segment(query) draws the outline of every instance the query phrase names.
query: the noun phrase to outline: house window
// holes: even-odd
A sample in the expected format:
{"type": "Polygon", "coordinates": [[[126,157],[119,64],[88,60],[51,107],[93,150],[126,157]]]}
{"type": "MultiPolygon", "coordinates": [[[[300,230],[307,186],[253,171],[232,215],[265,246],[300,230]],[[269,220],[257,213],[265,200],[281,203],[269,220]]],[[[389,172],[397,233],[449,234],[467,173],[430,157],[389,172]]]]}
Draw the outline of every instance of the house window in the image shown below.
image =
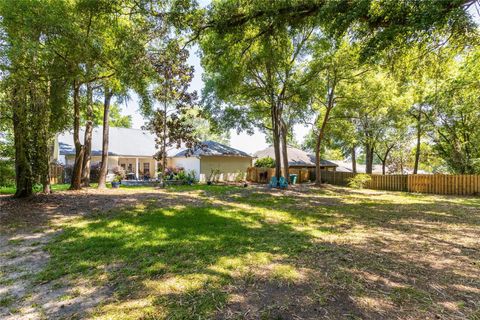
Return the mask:
{"type": "Polygon", "coordinates": [[[126,163],[125,165],[124,163],[120,165],[123,170],[127,169],[126,168],[126,163]]]}
{"type": "Polygon", "coordinates": [[[131,164],[128,164],[128,171],[129,173],[133,172],[133,164],[129,163],[131,164]]]}
{"type": "Polygon", "coordinates": [[[149,174],[150,172],[150,165],[149,167],[150,163],[143,163],[143,170],[144,174],[149,174]]]}

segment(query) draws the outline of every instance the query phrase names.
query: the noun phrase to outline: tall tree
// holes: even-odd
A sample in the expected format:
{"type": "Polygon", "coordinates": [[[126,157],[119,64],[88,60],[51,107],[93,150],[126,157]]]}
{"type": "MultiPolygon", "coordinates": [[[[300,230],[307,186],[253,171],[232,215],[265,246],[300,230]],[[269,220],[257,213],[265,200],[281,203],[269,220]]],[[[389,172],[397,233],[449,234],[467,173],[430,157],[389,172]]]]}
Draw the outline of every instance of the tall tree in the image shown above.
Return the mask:
{"type": "Polygon", "coordinates": [[[320,159],[324,141],[327,133],[328,126],[332,116],[332,111],[336,105],[338,100],[343,98],[337,94],[343,85],[347,86],[358,77],[364,76],[368,69],[360,66],[358,60],[358,48],[350,45],[346,39],[342,39],[338,41],[323,38],[317,40],[312,61],[311,71],[316,77],[316,81],[312,82],[312,108],[316,114],[313,126],[312,133],[315,138],[315,164],[316,168],[315,181],[316,185],[321,185],[321,166],[320,159]]]}
{"type": "Polygon", "coordinates": [[[301,89],[307,82],[306,75],[302,69],[303,63],[307,56],[308,49],[307,45],[313,31],[313,27],[297,28],[289,28],[283,27],[265,29],[267,24],[252,23],[227,33],[220,31],[210,30],[202,37],[201,44],[203,52],[202,63],[206,72],[206,88],[204,92],[204,100],[210,113],[215,121],[223,123],[225,128],[235,128],[240,131],[245,130],[252,132],[255,127],[271,136],[275,153],[276,164],[275,171],[276,177],[280,177],[282,164],[280,156],[283,152],[283,167],[288,170],[287,136],[292,124],[295,120],[292,116],[296,115],[301,117],[300,109],[295,107],[307,104],[301,102],[301,89]]]}
{"type": "Polygon", "coordinates": [[[15,149],[16,187],[15,197],[25,197],[31,195],[33,191],[33,184],[39,182],[43,184],[45,192],[50,192],[49,183],[49,152],[55,131],[64,126],[62,114],[69,114],[65,111],[66,99],[66,87],[64,82],[60,81],[65,74],[62,62],[55,50],[59,45],[58,30],[68,30],[69,26],[65,22],[66,7],[64,3],[17,1],[13,2],[5,1],[0,3],[0,14],[2,18],[0,22],[2,39],[1,66],[3,73],[2,83],[7,93],[6,99],[12,107],[12,119],[15,149]]]}
{"type": "MultiPolygon", "coordinates": [[[[156,159],[161,162],[160,184],[164,186],[164,177],[167,161],[167,150],[173,146],[179,148],[183,146],[190,150],[198,145],[198,140],[195,134],[195,127],[187,116],[188,112],[193,110],[197,94],[196,92],[189,92],[190,83],[193,77],[194,68],[187,64],[188,52],[186,49],[182,49],[177,41],[170,41],[162,51],[162,53],[151,58],[153,67],[157,74],[156,81],[157,86],[154,91],[154,96],[160,106],[155,110],[147,128],[156,135],[156,146],[159,150],[156,155],[156,159]]],[[[193,116],[192,111],[188,116],[193,116]]]]}

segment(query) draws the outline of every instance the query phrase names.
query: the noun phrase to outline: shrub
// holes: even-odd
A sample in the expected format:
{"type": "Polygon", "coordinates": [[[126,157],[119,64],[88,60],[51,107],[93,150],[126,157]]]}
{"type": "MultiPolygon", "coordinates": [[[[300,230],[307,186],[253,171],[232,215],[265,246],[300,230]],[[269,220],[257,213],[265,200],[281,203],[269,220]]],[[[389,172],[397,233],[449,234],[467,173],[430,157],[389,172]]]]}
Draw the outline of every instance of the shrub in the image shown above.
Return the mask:
{"type": "Polygon", "coordinates": [[[11,187],[15,185],[15,170],[14,165],[12,161],[4,160],[0,160],[0,186],[11,187]]]}
{"type": "Polygon", "coordinates": [[[97,183],[99,179],[100,174],[101,164],[99,163],[94,163],[96,164],[92,164],[90,168],[90,182],[92,182],[97,183]]]}
{"type": "Polygon", "coordinates": [[[371,181],[371,179],[370,175],[366,174],[358,174],[353,177],[354,178],[349,178],[348,181],[348,186],[352,188],[361,189],[363,189],[366,185],[367,183],[371,181]]]}
{"type": "Polygon", "coordinates": [[[71,183],[73,172],[73,165],[65,165],[64,167],[65,183],[71,183]]]}
{"type": "Polygon", "coordinates": [[[237,182],[241,182],[245,181],[246,177],[246,172],[240,170],[236,172],[235,181],[237,182]]]}
{"type": "Polygon", "coordinates": [[[270,157],[267,157],[263,158],[257,159],[254,165],[255,167],[270,168],[274,168],[276,163],[274,159],[270,157]]]}
{"type": "Polygon", "coordinates": [[[115,176],[114,181],[118,182],[124,179],[125,179],[126,175],[125,168],[124,170],[121,166],[117,166],[113,168],[112,171],[113,172],[115,176]]]}

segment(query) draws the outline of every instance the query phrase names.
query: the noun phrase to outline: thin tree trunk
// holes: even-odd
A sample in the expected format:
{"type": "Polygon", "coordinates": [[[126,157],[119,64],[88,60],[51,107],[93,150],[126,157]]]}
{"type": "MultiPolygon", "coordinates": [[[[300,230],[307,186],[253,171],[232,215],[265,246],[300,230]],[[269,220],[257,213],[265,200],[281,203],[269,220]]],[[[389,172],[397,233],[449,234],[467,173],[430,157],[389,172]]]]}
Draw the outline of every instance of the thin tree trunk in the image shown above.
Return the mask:
{"type": "Polygon", "coordinates": [[[91,155],[92,142],[93,122],[93,91],[92,86],[89,82],[87,85],[87,106],[86,104],[87,112],[86,111],[87,118],[84,139],[84,155],[82,165],[82,185],[85,187],[89,187],[90,183],[91,155]]]}
{"type": "Polygon", "coordinates": [[[70,190],[80,190],[81,188],[82,167],[83,163],[84,151],[84,147],[80,141],[80,96],[79,98],[80,90],[80,86],[76,80],[75,80],[73,84],[73,88],[74,120],[74,133],[75,155],[75,161],[74,165],[70,190]]]}
{"type": "Polygon", "coordinates": [[[382,160],[382,174],[385,175],[386,175],[386,159],[384,160],[382,160]]]}
{"type": "Polygon", "coordinates": [[[106,178],[108,171],[108,159],[109,137],[109,120],[110,104],[112,95],[112,91],[107,88],[105,88],[103,120],[102,150],[101,167],[100,166],[98,189],[106,189],[106,178]]]}
{"type": "Polygon", "coordinates": [[[289,170],[288,151],[287,136],[288,134],[286,125],[285,125],[282,120],[281,132],[282,146],[281,144],[282,150],[281,149],[282,154],[282,158],[284,171],[284,176],[288,183],[290,183],[289,174],[289,170]]]}
{"type": "Polygon", "coordinates": [[[32,169],[27,154],[27,132],[25,103],[20,102],[17,89],[13,90],[13,127],[14,135],[15,157],[16,185],[16,191],[14,197],[19,198],[31,196],[33,193],[33,182],[32,169]]]}
{"type": "Polygon", "coordinates": [[[353,173],[357,173],[356,158],[356,154],[355,147],[352,147],[351,151],[352,167],[352,171],[353,173]]]}
{"type": "Polygon", "coordinates": [[[418,116],[417,123],[417,138],[416,145],[415,160],[413,174],[417,174],[418,172],[419,163],[421,150],[421,122],[420,124],[421,118],[421,114],[420,111],[418,116]]]}
{"type": "Polygon", "coordinates": [[[164,101],[163,120],[163,127],[162,148],[161,152],[162,162],[162,171],[160,175],[160,184],[163,189],[165,186],[165,172],[167,161],[166,147],[167,141],[167,110],[168,106],[167,105],[167,101],[164,101]]]}
{"type": "Polygon", "coordinates": [[[317,138],[315,150],[316,162],[315,160],[316,170],[316,174],[315,185],[320,186],[322,182],[321,179],[321,164],[320,153],[326,130],[329,118],[329,115],[332,109],[333,105],[333,100],[329,99],[329,105],[326,109],[326,112],[321,125],[320,131],[317,138]]]}
{"type": "Polygon", "coordinates": [[[320,147],[318,146],[321,146],[317,143],[315,150],[315,185],[317,186],[321,186],[322,183],[321,178],[321,172],[320,147]]]}
{"type": "Polygon", "coordinates": [[[367,174],[371,174],[373,170],[373,147],[372,147],[368,144],[367,143],[365,147],[366,153],[366,172],[367,174]]]}
{"type": "Polygon", "coordinates": [[[272,102],[271,110],[272,124],[272,134],[275,159],[275,176],[278,180],[280,178],[282,174],[281,169],[281,160],[280,143],[279,120],[277,107],[274,102],[273,100],[272,102]]]}

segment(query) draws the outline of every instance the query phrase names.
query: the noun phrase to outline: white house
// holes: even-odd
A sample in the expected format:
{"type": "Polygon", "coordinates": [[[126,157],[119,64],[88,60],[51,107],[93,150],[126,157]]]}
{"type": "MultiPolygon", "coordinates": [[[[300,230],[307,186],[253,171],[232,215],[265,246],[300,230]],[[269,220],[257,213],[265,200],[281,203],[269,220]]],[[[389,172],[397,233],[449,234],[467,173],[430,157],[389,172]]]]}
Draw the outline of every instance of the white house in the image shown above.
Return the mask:
{"type": "Polygon", "coordinates": [[[246,174],[247,168],[252,166],[252,156],[244,152],[213,141],[204,141],[201,146],[189,154],[184,150],[177,153],[169,158],[169,166],[182,167],[187,170],[192,170],[197,173],[200,181],[207,181],[212,174],[215,178],[221,181],[234,181],[239,174],[246,174]]]}
{"type": "MultiPolygon", "coordinates": [[[[205,181],[214,170],[217,174],[217,180],[233,181],[238,174],[245,171],[252,163],[252,157],[244,152],[213,141],[204,141],[202,146],[188,155],[185,150],[174,150],[170,152],[166,164],[171,167],[182,167],[187,171],[193,170],[200,181],[205,181]]],[[[150,132],[138,129],[110,127],[109,132],[109,154],[108,167],[109,171],[118,166],[123,167],[125,171],[138,179],[145,177],[156,178],[158,170],[158,161],[153,158],[156,153],[155,144],[155,138],[150,132]]],[[[75,150],[72,132],[65,132],[57,136],[55,148],[55,157],[57,161],[65,165],[74,165],[75,150]]],[[[102,127],[95,127],[92,134],[92,165],[97,164],[101,161],[102,145],[102,127]]],[[[83,139],[85,129],[81,128],[80,135],[83,139]]]]}

